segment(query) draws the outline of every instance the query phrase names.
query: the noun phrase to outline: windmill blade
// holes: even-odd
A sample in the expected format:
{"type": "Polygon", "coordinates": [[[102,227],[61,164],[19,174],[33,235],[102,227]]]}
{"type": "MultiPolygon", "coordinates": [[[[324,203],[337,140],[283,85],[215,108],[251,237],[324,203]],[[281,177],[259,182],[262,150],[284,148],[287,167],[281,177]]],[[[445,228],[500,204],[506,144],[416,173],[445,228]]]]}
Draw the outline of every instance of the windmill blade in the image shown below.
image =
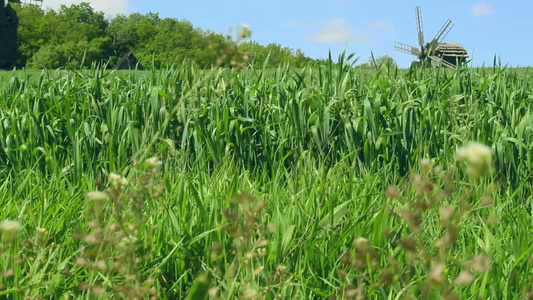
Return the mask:
{"type": "Polygon", "coordinates": [[[451,68],[456,68],[456,65],[455,65],[436,56],[432,55],[433,56],[428,56],[432,61],[433,62],[437,65],[441,65],[441,64],[446,67],[451,68]]]}
{"type": "Polygon", "coordinates": [[[435,42],[436,42],[440,43],[446,36],[453,27],[454,25],[450,19],[448,19],[439,31],[433,40],[435,42]]]}
{"type": "Polygon", "coordinates": [[[422,20],[421,10],[420,6],[416,6],[416,18],[417,26],[418,40],[420,47],[423,47],[424,43],[423,23],[422,20]]]}
{"type": "Polygon", "coordinates": [[[42,7],[43,1],[44,0],[22,0],[21,2],[22,6],[33,5],[39,6],[42,7]]]}
{"type": "Polygon", "coordinates": [[[409,54],[413,55],[418,57],[420,55],[420,51],[417,47],[405,44],[399,42],[395,42],[394,47],[395,45],[395,50],[409,54]]]}

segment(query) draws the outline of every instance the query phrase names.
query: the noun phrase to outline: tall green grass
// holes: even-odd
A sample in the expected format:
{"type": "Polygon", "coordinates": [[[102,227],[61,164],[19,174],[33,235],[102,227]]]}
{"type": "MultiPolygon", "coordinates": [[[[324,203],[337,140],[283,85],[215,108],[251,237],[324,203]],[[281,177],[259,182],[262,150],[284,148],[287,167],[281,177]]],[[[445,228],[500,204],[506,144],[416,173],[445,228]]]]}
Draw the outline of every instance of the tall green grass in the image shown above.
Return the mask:
{"type": "MultiPolygon", "coordinates": [[[[204,72],[186,61],[172,68],[142,72],[112,72],[97,68],[85,72],[56,71],[0,73],[0,203],[4,206],[0,219],[17,219],[25,226],[19,243],[2,253],[4,273],[14,269],[15,275],[5,276],[3,297],[60,297],[66,293],[76,298],[87,298],[97,287],[104,290],[100,297],[107,298],[121,281],[116,273],[95,270],[76,262],[87,245],[76,236],[79,229],[90,233],[89,222],[95,218],[84,194],[104,187],[111,171],[129,177],[134,191],[143,191],[144,183],[133,184],[133,177],[141,176],[135,165],[149,156],[161,156],[164,162],[160,173],[149,175],[165,190],[160,198],[147,194],[141,207],[124,203],[127,210],[140,211],[144,222],[135,235],[143,244],[134,253],[143,258],[134,274],[157,280],[151,284],[162,298],[186,298],[194,285],[199,291],[205,278],[222,298],[245,297],[269,287],[269,297],[323,299],[353,284],[364,286],[369,299],[400,299],[404,290],[420,296],[425,293],[417,286],[429,279],[429,262],[412,264],[401,238],[412,233],[407,221],[398,216],[413,203],[384,196],[388,186],[395,185],[405,199],[417,199],[415,190],[406,186],[411,174],[418,172],[419,159],[430,158],[453,173],[455,149],[473,140],[491,146],[496,174],[474,185],[457,169],[457,190],[443,203],[459,209],[463,200],[473,205],[458,222],[458,240],[450,247],[446,280],[452,282],[466,261],[483,252],[491,256],[491,271],[477,274],[471,285],[450,287],[452,292],[462,298],[520,299],[533,274],[532,202],[533,178],[533,86],[529,69],[495,68],[446,70],[411,69],[403,70],[382,68],[367,70],[350,67],[350,57],[340,56],[338,63],[295,70],[284,64],[273,70],[247,68],[239,72],[223,69],[204,72]],[[380,256],[374,268],[347,270],[339,258],[358,237],[365,237],[380,256]],[[390,266],[392,257],[409,279],[397,277],[392,284],[385,284],[382,272],[390,266]],[[494,200],[491,209],[475,206],[488,192],[494,200]],[[257,231],[248,235],[234,228],[256,227],[257,231]],[[266,249],[264,254],[247,260],[247,253],[266,249]],[[47,240],[38,242],[39,235],[37,228],[45,229],[47,240]],[[237,248],[239,238],[250,242],[237,248]],[[488,191],[492,179],[499,187],[488,191]],[[253,246],[265,238],[269,245],[253,246]],[[350,275],[339,276],[341,268],[350,275]]],[[[446,230],[438,226],[438,208],[424,212],[424,228],[419,237],[434,256],[437,250],[433,244],[446,230]]],[[[109,223],[114,221],[110,202],[106,207],[109,223]]],[[[108,253],[119,255],[123,250],[113,248],[108,253]]],[[[450,291],[443,287],[436,292],[446,295],[450,291]]]]}

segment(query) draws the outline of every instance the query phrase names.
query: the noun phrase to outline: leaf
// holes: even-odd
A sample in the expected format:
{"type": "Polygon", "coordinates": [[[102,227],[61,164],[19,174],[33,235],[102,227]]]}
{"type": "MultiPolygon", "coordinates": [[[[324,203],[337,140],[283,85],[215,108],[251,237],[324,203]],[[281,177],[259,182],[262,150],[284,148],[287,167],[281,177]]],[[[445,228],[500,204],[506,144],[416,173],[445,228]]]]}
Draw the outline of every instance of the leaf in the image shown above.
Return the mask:
{"type": "Polygon", "coordinates": [[[201,274],[195,279],[192,287],[189,293],[189,295],[184,299],[189,300],[200,300],[207,299],[209,288],[210,283],[210,279],[208,275],[206,274],[201,274]]]}
{"type": "Polygon", "coordinates": [[[332,218],[331,213],[326,214],[321,220],[319,224],[321,228],[327,225],[331,226],[335,226],[349,211],[348,207],[346,206],[350,203],[348,202],[344,202],[334,208],[333,211],[333,219],[332,223],[328,224],[328,222],[330,222],[332,218]]]}

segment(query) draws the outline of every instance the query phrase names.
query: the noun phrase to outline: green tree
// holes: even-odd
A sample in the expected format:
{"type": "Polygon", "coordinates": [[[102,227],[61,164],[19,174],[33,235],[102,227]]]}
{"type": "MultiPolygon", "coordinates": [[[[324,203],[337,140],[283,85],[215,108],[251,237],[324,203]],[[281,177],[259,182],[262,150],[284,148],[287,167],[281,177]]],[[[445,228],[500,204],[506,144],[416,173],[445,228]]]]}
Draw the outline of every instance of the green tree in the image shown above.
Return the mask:
{"type": "Polygon", "coordinates": [[[53,69],[62,67],[71,68],[80,68],[84,53],[84,51],[89,44],[85,41],[80,41],[78,42],[70,41],[59,45],[49,44],[42,47],[39,50],[33,57],[29,67],[34,68],[46,68],[53,69]]]}
{"type": "Polygon", "coordinates": [[[359,67],[365,67],[374,68],[378,67],[387,68],[397,68],[398,66],[397,62],[391,57],[388,55],[384,55],[377,57],[377,58],[372,55],[359,67]]]}
{"type": "Polygon", "coordinates": [[[20,19],[19,33],[20,53],[19,66],[56,68],[61,67],[89,67],[93,63],[108,62],[112,67],[127,52],[132,51],[143,65],[158,68],[180,62],[184,59],[191,59],[203,68],[209,68],[214,65],[233,66],[237,63],[240,67],[247,57],[250,63],[262,66],[268,60],[268,67],[274,67],[280,64],[289,63],[294,66],[299,67],[313,61],[300,50],[294,50],[274,43],[264,46],[252,41],[242,42],[238,45],[223,35],[195,27],[189,21],[172,18],[162,18],[156,13],[141,14],[136,12],[127,16],[120,14],[109,20],[106,19],[104,13],[96,11],[86,2],[68,6],[62,5],[58,11],[51,10],[45,11],[39,7],[30,5],[22,7],[16,6],[20,19]]]}
{"type": "Polygon", "coordinates": [[[108,26],[108,23],[103,12],[95,12],[88,2],[83,2],[79,5],[73,4],[69,7],[65,5],[61,5],[58,15],[59,20],[64,23],[72,26],[70,30],[68,30],[68,37],[76,36],[80,39],[90,40],[97,37],[103,37],[108,26]]]}
{"type": "Polygon", "coordinates": [[[18,37],[19,49],[19,58],[18,62],[19,66],[24,66],[27,62],[44,44],[48,43],[50,36],[46,29],[45,22],[45,13],[40,7],[32,5],[22,7],[18,6],[14,6],[17,11],[17,14],[19,18],[18,37]]]}

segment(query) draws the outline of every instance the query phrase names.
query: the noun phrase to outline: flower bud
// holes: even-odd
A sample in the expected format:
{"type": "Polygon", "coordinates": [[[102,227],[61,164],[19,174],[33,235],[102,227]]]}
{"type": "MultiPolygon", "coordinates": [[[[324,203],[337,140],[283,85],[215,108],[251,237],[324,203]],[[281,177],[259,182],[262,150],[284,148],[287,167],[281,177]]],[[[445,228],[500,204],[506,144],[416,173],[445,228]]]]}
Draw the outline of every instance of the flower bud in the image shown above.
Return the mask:
{"type": "Polygon", "coordinates": [[[145,162],[147,166],[153,169],[158,169],[162,166],[162,162],[160,158],[158,157],[150,157],[152,158],[148,158],[145,162]]]}
{"type": "Polygon", "coordinates": [[[492,159],[491,148],[483,144],[476,142],[469,142],[466,146],[461,148],[457,150],[456,155],[456,160],[465,162],[467,166],[467,173],[472,177],[476,177],[492,170],[492,159]]]}
{"type": "Polygon", "coordinates": [[[106,193],[98,191],[93,191],[88,193],[87,194],[87,198],[92,201],[97,202],[101,202],[105,201],[108,197],[108,196],[106,193]]]}
{"type": "Polygon", "coordinates": [[[116,173],[113,173],[113,172],[109,174],[108,179],[112,187],[117,188],[123,189],[124,187],[128,185],[128,183],[127,179],[116,173]]]}

